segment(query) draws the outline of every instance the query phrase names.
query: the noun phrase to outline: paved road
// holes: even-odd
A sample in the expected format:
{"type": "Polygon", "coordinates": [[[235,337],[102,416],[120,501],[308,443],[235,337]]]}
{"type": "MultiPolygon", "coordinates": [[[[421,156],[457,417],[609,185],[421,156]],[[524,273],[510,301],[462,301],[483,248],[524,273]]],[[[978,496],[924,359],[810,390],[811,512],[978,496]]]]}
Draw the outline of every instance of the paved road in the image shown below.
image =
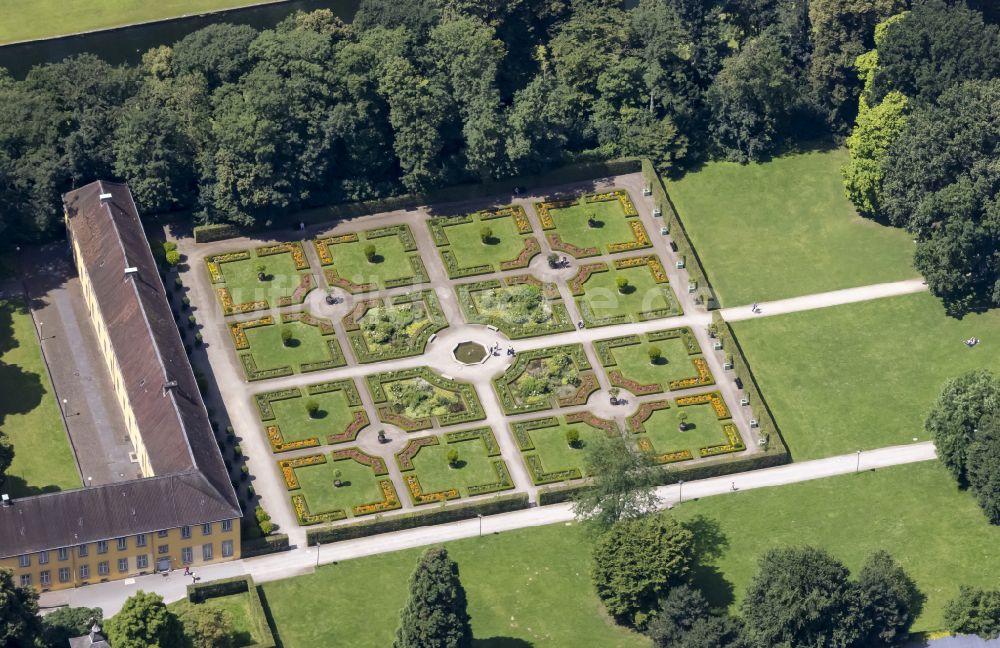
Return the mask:
{"type": "MultiPolygon", "coordinates": [[[[570,504],[558,504],[491,516],[448,524],[420,528],[325,545],[319,548],[302,548],[280,554],[208,566],[199,570],[198,575],[205,581],[250,573],[259,583],[312,572],[317,563],[324,564],[477,536],[481,532],[487,534],[558,523],[571,523],[574,519],[570,504]]],[[[682,486],[684,500],[732,493],[733,485],[739,491],[783,485],[851,473],[857,470],[872,470],[935,459],[933,443],[924,442],[866,451],[859,456],[855,453],[686,483],[682,486]]],[[[167,576],[156,575],[92,585],[74,590],[41,594],[41,605],[100,606],[108,617],[117,612],[126,598],[139,589],[160,593],[168,602],[184,598],[189,580],[176,571],[167,576]]],[[[679,486],[672,485],[658,488],[662,508],[668,508],[678,502],[679,486]]]]}

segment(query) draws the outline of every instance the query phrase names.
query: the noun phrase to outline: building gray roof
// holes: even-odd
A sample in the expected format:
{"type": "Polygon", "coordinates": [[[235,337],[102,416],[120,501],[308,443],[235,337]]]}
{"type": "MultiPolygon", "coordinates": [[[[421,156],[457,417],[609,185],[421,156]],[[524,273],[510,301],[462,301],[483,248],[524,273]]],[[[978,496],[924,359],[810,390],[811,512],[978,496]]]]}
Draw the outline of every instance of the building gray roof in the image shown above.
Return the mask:
{"type": "Polygon", "coordinates": [[[9,556],[161,529],[240,517],[240,507],[221,455],[183,343],[173,317],[158,270],[129,189],[125,184],[97,181],[64,195],[69,232],[80,248],[80,261],[91,280],[95,303],[104,321],[138,429],[148,453],[154,477],[18,499],[9,506],[0,507],[0,556],[9,556]]]}

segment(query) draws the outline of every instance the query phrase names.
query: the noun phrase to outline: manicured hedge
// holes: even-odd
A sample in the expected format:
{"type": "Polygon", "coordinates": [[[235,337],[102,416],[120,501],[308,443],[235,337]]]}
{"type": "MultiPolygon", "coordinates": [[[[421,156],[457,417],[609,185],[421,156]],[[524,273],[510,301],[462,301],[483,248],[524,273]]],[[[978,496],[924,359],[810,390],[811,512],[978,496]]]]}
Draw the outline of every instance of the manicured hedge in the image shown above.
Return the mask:
{"type": "Polygon", "coordinates": [[[289,537],[285,534],[276,534],[253,540],[246,540],[241,543],[241,558],[247,558],[281,552],[290,550],[289,537]]]}
{"type": "Polygon", "coordinates": [[[307,546],[313,546],[320,544],[336,542],[424,526],[448,523],[477,517],[477,515],[491,515],[529,508],[528,494],[523,493],[495,497],[491,499],[459,505],[443,506],[434,509],[387,517],[366,522],[311,530],[307,531],[307,546]]]}
{"type": "Polygon", "coordinates": [[[256,629],[263,637],[261,642],[245,645],[249,648],[275,648],[277,643],[269,624],[258,590],[251,576],[247,575],[238,577],[213,581],[202,584],[188,585],[187,590],[188,600],[196,604],[211,598],[217,598],[237,594],[248,593],[251,621],[256,629]]]}
{"type": "Polygon", "coordinates": [[[243,235],[243,230],[239,226],[232,224],[210,224],[196,226],[193,231],[194,237],[196,243],[204,243],[238,237],[243,235]]]}

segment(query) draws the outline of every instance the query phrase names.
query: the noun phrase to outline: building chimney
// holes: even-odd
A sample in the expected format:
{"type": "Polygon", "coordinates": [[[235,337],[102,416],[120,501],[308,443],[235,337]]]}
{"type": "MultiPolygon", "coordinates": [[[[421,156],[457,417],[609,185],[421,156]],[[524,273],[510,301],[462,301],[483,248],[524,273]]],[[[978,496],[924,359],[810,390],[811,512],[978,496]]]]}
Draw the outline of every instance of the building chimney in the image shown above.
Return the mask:
{"type": "Polygon", "coordinates": [[[165,383],[163,387],[163,395],[166,396],[167,392],[177,387],[178,385],[177,380],[172,380],[165,383]]]}
{"type": "Polygon", "coordinates": [[[105,203],[110,202],[113,196],[113,194],[109,193],[101,193],[99,196],[100,202],[105,203]]]}
{"type": "Polygon", "coordinates": [[[138,267],[131,266],[125,268],[124,273],[126,278],[132,275],[136,275],[139,271],[138,267]]]}

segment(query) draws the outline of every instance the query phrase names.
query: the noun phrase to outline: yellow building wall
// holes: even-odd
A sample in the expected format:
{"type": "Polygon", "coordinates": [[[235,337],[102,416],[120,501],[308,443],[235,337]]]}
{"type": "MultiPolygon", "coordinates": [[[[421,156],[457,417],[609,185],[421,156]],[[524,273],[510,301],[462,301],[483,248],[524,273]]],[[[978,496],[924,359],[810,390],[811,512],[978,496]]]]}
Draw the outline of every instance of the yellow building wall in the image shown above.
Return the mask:
{"type": "Polygon", "coordinates": [[[190,538],[184,538],[181,527],[158,532],[145,533],[146,546],[138,546],[137,535],[126,536],[126,549],[119,551],[117,538],[108,538],[105,553],[99,553],[99,542],[67,547],[67,558],[60,561],[58,548],[48,551],[48,563],[42,563],[44,552],[28,554],[29,565],[22,567],[20,555],[0,559],[0,567],[14,571],[14,583],[29,585],[41,591],[56,590],[132,577],[161,571],[159,562],[169,563],[169,570],[183,569],[186,564],[195,570],[200,566],[233,560],[240,557],[240,519],[233,519],[230,531],[222,531],[222,522],[212,522],[209,535],[204,533],[202,525],[190,526],[190,538]],[[232,556],[223,556],[223,543],[231,540],[233,551],[232,556]],[[60,568],[69,569],[69,579],[64,582],[60,580],[60,568]],[[146,556],[147,566],[142,569],[138,563],[139,556],[146,556]],[[119,569],[119,559],[127,559],[127,568],[123,571],[119,569]],[[205,559],[204,546],[211,546],[211,559],[205,559]],[[184,549],[191,549],[191,561],[184,561],[184,549]],[[107,562],[107,574],[101,574],[100,567],[101,562],[107,562]],[[49,574],[49,584],[44,583],[42,574],[46,570],[49,574]],[[87,556],[80,557],[80,546],[86,546],[87,556]],[[84,565],[90,573],[85,576],[80,573],[84,565]],[[31,578],[27,583],[21,578],[26,575],[31,578]]]}

